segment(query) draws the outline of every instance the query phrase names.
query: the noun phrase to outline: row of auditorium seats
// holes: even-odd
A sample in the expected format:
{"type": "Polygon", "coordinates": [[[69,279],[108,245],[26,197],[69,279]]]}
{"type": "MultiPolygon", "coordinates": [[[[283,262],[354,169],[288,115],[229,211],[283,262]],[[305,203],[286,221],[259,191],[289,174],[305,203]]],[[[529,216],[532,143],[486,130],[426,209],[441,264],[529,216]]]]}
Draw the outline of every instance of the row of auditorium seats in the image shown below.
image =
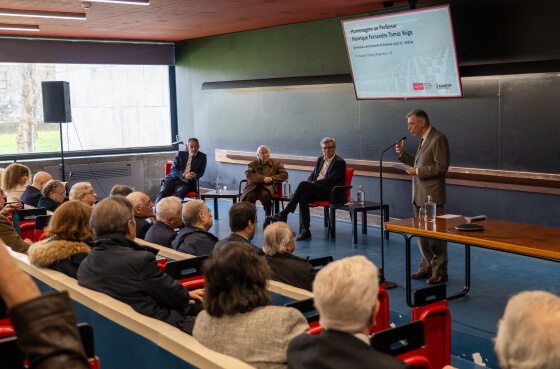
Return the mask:
{"type": "Polygon", "coordinates": [[[51,215],[47,215],[46,209],[22,209],[15,212],[7,218],[11,220],[14,227],[22,239],[29,239],[34,242],[43,240],[45,236],[44,228],[48,225],[51,215]]]}
{"type": "MultiPolygon", "coordinates": [[[[441,369],[446,365],[450,365],[451,357],[451,319],[446,298],[446,286],[443,284],[418,290],[414,293],[414,306],[411,312],[412,322],[392,328],[389,325],[389,297],[386,291],[385,283],[381,283],[378,297],[380,308],[376,321],[370,332],[372,346],[377,350],[394,356],[419,369],[441,369]]],[[[313,298],[303,300],[284,305],[300,310],[307,317],[311,334],[319,334],[323,329],[319,323],[319,315],[315,310],[313,298]]]]}
{"type": "MultiPolygon", "coordinates": [[[[11,252],[20,267],[48,289],[63,290],[68,291],[73,302],[79,322],[87,322],[94,327],[96,334],[96,352],[100,358],[102,369],[143,367],[148,369],[166,367],[227,368],[249,369],[254,367],[237,359],[213,351],[203,346],[194,338],[164,322],[147,317],[136,312],[129,306],[104,294],[84,288],[78,285],[76,280],[53,270],[31,266],[26,255],[11,252]],[[139,367],[137,362],[144,359],[139,367]],[[153,357],[158,359],[146,360],[153,357]]],[[[310,298],[311,293],[282,283],[270,281],[270,292],[279,293],[291,299],[310,298]]],[[[175,260],[189,259],[193,256],[160,247],[162,257],[158,262],[164,265],[175,260]]],[[[143,242],[141,243],[153,246],[155,245],[143,242]]]]}

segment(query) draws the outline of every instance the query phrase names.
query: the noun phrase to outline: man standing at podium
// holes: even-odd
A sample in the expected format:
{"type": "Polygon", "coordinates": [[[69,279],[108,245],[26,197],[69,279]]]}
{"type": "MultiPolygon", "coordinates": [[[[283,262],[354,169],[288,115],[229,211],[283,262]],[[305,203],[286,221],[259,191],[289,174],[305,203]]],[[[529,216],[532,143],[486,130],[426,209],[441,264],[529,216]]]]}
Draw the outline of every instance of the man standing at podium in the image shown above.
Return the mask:
{"type": "MultiPolygon", "coordinates": [[[[446,199],[445,176],[448,170],[450,158],[447,138],[440,132],[430,126],[427,113],[419,108],[407,114],[408,128],[412,135],[422,138],[415,157],[404,151],[404,141],[396,144],[396,151],[399,155],[398,160],[412,167],[406,172],[413,177],[412,181],[413,185],[412,197],[414,216],[418,217],[420,208],[428,201],[429,195],[437,205],[437,213],[443,213],[443,205],[446,199]]],[[[414,279],[428,278],[427,283],[432,284],[442,283],[448,281],[447,266],[448,262],[447,245],[445,241],[421,238],[416,238],[423,257],[418,271],[410,276],[414,279]]]]}

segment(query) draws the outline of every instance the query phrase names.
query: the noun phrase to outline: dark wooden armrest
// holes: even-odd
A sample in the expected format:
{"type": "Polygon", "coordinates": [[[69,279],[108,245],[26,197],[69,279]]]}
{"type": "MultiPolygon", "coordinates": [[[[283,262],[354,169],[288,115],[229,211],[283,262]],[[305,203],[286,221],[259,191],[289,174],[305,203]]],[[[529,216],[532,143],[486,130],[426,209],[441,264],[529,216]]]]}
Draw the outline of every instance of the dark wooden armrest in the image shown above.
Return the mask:
{"type": "MultiPolygon", "coordinates": [[[[333,199],[335,191],[350,189],[353,187],[350,185],[346,186],[334,186],[332,189],[330,199],[331,204],[333,203],[333,199]]],[[[345,200],[346,202],[346,199],[345,200]]]]}

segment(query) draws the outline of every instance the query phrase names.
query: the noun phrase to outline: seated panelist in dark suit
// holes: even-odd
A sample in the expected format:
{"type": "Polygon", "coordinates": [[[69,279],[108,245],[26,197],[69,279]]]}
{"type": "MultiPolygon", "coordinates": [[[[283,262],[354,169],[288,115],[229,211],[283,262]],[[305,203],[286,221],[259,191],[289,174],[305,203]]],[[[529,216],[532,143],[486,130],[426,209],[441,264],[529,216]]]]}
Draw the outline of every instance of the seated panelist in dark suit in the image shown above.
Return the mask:
{"type": "Polygon", "coordinates": [[[43,187],[46,183],[52,179],[51,175],[45,172],[40,171],[34,175],[32,184],[27,186],[20,199],[20,201],[26,205],[37,207],[42,194],[41,192],[43,187]]]}
{"type": "Polygon", "coordinates": [[[316,308],[320,316],[319,321],[324,330],[318,335],[303,334],[293,339],[287,349],[288,363],[288,368],[293,369],[311,368],[316,369],[337,369],[341,368],[364,369],[413,369],[415,368],[387,354],[376,351],[370,345],[368,334],[376,321],[376,316],[379,310],[378,294],[379,290],[377,268],[363,256],[353,256],[336,261],[327,265],[318,272],[313,285],[313,290],[316,308]]]}
{"type": "MultiPolygon", "coordinates": [[[[309,203],[317,201],[330,201],[331,191],[334,186],[343,186],[345,182],[346,168],[346,163],[344,159],[336,155],[336,141],[330,137],[326,137],[320,142],[324,156],[318,158],[315,168],[306,181],[300,182],[292,198],[284,210],[273,216],[267,217],[267,221],[287,221],[288,214],[295,211],[298,204],[302,218],[303,226],[302,233],[296,238],[299,240],[311,239],[310,224],[310,216],[309,203]]],[[[334,202],[339,203],[345,202],[345,191],[340,191],[335,195],[334,202]]]]}
{"type": "Polygon", "coordinates": [[[248,164],[248,168],[245,173],[247,181],[246,185],[241,196],[240,201],[247,201],[254,204],[259,196],[265,211],[266,216],[271,215],[272,203],[272,198],[276,191],[275,181],[284,181],[288,179],[288,174],[280,162],[270,158],[270,152],[267,146],[260,146],[257,151],[257,155],[258,159],[248,164]]]}
{"type": "Polygon", "coordinates": [[[184,199],[188,192],[197,192],[196,180],[201,178],[204,174],[206,167],[207,160],[206,156],[203,152],[199,152],[199,141],[195,138],[189,138],[188,143],[189,152],[183,151],[179,151],[175,156],[170,172],[165,178],[158,195],[156,199],[156,204],[162,198],[170,196],[174,193],[177,198],[184,199]]]}
{"type": "Polygon", "coordinates": [[[277,281],[310,291],[312,291],[312,284],[316,274],[316,271],[309,261],[293,255],[295,248],[295,243],[294,239],[295,235],[287,224],[282,222],[278,222],[267,227],[264,232],[264,241],[263,250],[265,254],[265,259],[271,270],[271,279],[277,281]]]}
{"type": "Polygon", "coordinates": [[[156,207],[157,212],[156,216],[156,220],[152,226],[148,230],[144,238],[145,241],[171,248],[172,243],[177,235],[175,229],[180,227],[183,223],[181,215],[183,207],[182,208],[181,200],[175,197],[169,197],[161,200],[156,207]]]}
{"type": "Polygon", "coordinates": [[[190,200],[184,206],[182,210],[182,219],[185,226],[179,233],[172,243],[172,248],[178,251],[197,256],[202,256],[210,254],[219,239],[211,233],[209,231],[213,224],[213,219],[210,210],[203,200],[190,200]]]}
{"type": "Polygon", "coordinates": [[[257,220],[256,215],[256,209],[255,205],[247,202],[238,202],[240,203],[233,204],[229,211],[229,223],[232,233],[227,237],[219,241],[215,244],[215,248],[218,248],[230,242],[240,242],[249,244],[259,256],[263,256],[264,254],[263,250],[250,242],[254,237],[256,230],[256,224],[257,220]]]}

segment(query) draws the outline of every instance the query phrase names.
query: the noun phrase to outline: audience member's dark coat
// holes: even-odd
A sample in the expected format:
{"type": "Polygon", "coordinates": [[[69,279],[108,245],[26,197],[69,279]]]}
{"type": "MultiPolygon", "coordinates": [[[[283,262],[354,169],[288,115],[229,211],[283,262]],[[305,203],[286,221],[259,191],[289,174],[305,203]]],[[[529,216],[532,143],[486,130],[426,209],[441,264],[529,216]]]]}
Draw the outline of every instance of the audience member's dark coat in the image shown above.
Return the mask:
{"type": "Polygon", "coordinates": [[[312,265],[306,260],[288,253],[278,253],[273,256],[266,255],[266,260],[271,270],[271,279],[277,281],[310,291],[312,291],[312,284],[316,274],[316,272],[312,265]]]}
{"type": "Polygon", "coordinates": [[[199,228],[186,226],[181,230],[172,244],[172,248],[178,251],[193,255],[200,256],[208,255],[213,249],[219,239],[211,233],[199,228]]]}
{"type": "Polygon", "coordinates": [[[216,243],[215,248],[221,247],[222,246],[229,242],[234,242],[232,241],[246,243],[253,247],[255,251],[259,256],[263,256],[265,255],[262,249],[250,243],[251,242],[244,237],[235,233],[231,233],[229,236],[221,240],[216,243]]]}
{"type": "Polygon", "coordinates": [[[177,237],[177,232],[170,226],[164,222],[157,220],[148,230],[145,235],[144,240],[148,242],[154,243],[159,245],[171,248],[173,240],[177,237]]]}
{"type": "Polygon", "coordinates": [[[135,216],[134,216],[136,223],[136,237],[142,239],[146,238],[145,237],[147,232],[152,225],[152,224],[145,220],[145,219],[135,216]]]}
{"type": "Polygon", "coordinates": [[[29,261],[35,265],[52,269],[63,273],[73,278],[77,278],[77,273],[79,266],[91,250],[91,246],[83,242],[61,240],[47,239],[36,243],[31,246],[28,251],[29,261]]]}
{"type": "Polygon", "coordinates": [[[35,187],[29,184],[21,196],[20,201],[23,203],[34,207],[38,207],[38,204],[40,199],[42,195],[40,190],[35,187]]]}
{"type": "Polygon", "coordinates": [[[157,263],[155,257],[158,251],[153,248],[139,245],[120,234],[113,233],[94,237],[94,248],[82,263],[78,271],[78,281],[79,285],[101,292],[128,304],[139,313],[164,321],[190,334],[194,324],[194,318],[187,315],[189,300],[189,292],[179,281],[162,272],[157,263]]]}
{"type": "Polygon", "coordinates": [[[367,344],[351,334],[338,331],[327,330],[323,330],[320,335],[303,334],[292,340],[288,347],[287,353],[288,361],[288,368],[293,369],[315,368],[320,369],[338,369],[342,368],[363,369],[381,368],[386,369],[414,369],[414,367],[403,362],[398,359],[386,354],[377,351],[367,344]]]}
{"type": "Polygon", "coordinates": [[[37,205],[37,208],[45,208],[46,210],[54,212],[61,204],[58,203],[49,197],[47,197],[41,196],[37,205]]]}

